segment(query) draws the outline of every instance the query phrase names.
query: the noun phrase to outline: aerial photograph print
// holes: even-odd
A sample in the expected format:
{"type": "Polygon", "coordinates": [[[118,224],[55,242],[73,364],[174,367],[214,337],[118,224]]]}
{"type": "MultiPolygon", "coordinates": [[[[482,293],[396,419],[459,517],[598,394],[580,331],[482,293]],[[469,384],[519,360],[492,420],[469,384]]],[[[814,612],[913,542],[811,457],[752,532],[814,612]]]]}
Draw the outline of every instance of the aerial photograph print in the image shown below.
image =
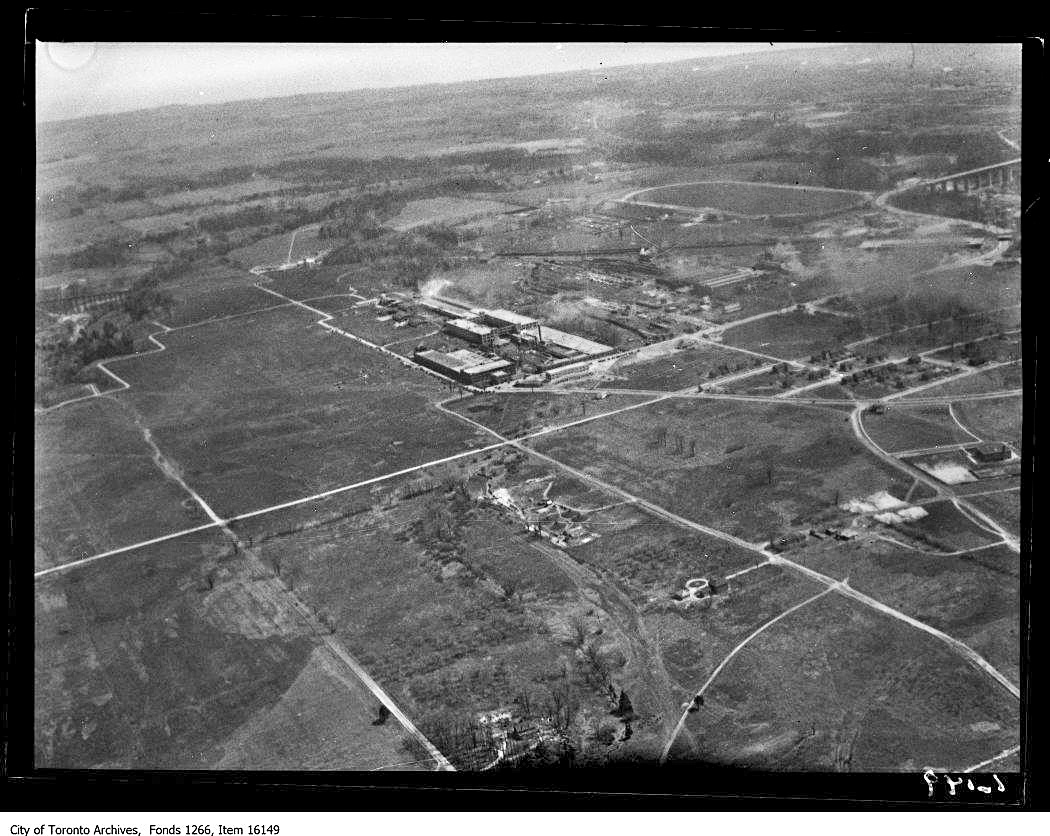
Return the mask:
{"type": "Polygon", "coordinates": [[[1025,773],[1024,581],[1030,552],[1028,366],[1021,326],[1021,40],[967,43],[714,41],[684,29],[680,41],[567,40],[532,29],[520,41],[342,42],[30,41],[35,143],[35,323],[30,514],[26,545],[32,768],[40,774],[202,772],[400,775],[399,781],[524,781],[593,770],[625,775],[874,773],[907,778],[917,802],[937,794],[992,804],[1025,773]]]}

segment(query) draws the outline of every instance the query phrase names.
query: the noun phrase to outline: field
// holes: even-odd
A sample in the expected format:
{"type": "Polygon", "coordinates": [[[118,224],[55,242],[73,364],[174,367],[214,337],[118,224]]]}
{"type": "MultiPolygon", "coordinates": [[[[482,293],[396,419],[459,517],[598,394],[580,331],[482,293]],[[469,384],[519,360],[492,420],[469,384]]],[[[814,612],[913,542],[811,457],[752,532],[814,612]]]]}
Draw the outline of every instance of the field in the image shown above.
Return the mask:
{"type": "Polygon", "coordinates": [[[37,570],[111,549],[210,521],[175,481],[165,477],[155,462],[156,451],[147,442],[133,412],[112,399],[92,399],[36,417],[35,504],[37,570]]]}
{"type": "Polygon", "coordinates": [[[917,521],[900,525],[899,530],[906,533],[933,548],[948,551],[966,549],[994,543],[998,538],[967,518],[949,501],[940,501],[922,505],[928,515],[917,521]]]}
{"type": "MultiPolygon", "coordinates": [[[[908,177],[935,177],[1019,155],[1002,137],[1020,138],[1020,66],[1011,45],[854,44],[515,78],[304,95],[291,75],[274,97],[37,122],[36,283],[39,295],[76,282],[84,294],[150,280],[73,318],[36,310],[34,472],[34,765],[51,770],[432,770],[438,765],[423,741],[380,707],[393,702],[459,770],[547,771],[552,767],[655,767],[665,753],[699,787],[706,767],[813,772],[905,772],[925,798],[924,768],[956,774],[1020,743],[1022,569],[1020,461],[981,470],[966,453],[979,440],[1021,446],[1020,246],[963,220],[952,199],[912,194],[946,216],[912,215],[873,199],[908,177]],[[617,349],[617,356],[548,370],[544,383],[472,393],[409,362],[416,347],[465,348],[434,311],[388,317],[389,294],[511,310],[617,349]],[[913,523],[873,511],[883,491],[927,512],[913,523]],[[937,491],[912,468],[940,463],[937,491]],[[858,410],[886,397],[882,414],[858,410]]],[[[989,188],[962,209],[1006,227],[1024,214],[1019,195],[989,188]]],[[[530,377],[543,353],[500,341],[496,349],[530,377]]],[[[1021,769],[1011,755],[995,768],[1021,769]]]]}
{"type": "Polygon", "coordinates": [[[268,294],[249,284],[238,284],[217,289],[210,289],[199,292],[179,289],[175,304],[164,324],[173,328],[199,324],[228,317],[290,304],[278,298],[268,294]]]}
{"type": "Polygon", "coordinates": [[[597,392],[590,394],[559,394],[531,393],[524,391],[513,394],[483,394],[449,404],[450,409],[507,437],[519,437],[530,432],[613,411],[619,408],[648,400],[644,395],[607,395],[597,392]]]}
{"type": "Polygon", "coordinates": [[[246,181],[227,185],[176,192],[155,197],[150,202],[154,205],[165,210],[219,203],[234,203],[268,194],[291,189],[294,184],[265,177],[257,177],[246,181]]]}
{"type": "Polygon", "coordinates": [[[297,308],[287,307],[163,335],[167,351],[121,362],[117,371],[133,388],[119,395],[143,415],[159,445],[180,467],[186,479],[223,515],[248,511],[460,452],[471,444],[474,433],[428,406],[442,388],[431,377],[404,367],[366,347],[314,325],[315,315],[297,308]]]}
{"type": "Polygon", "coordinates": [[[760,542],[782,526],[808,523],[840,502],[884,489],[902,497],[913,481],[871,457],[849,431],[847,414],[833,409],[719,401],[675,400],[658,403],[528,442],[542,452],[695,521],[722,529],[753,542],[760,542]]]}
{"type": "Polygon", "coordinates": [[[968,498],[969,502],[994,520],[1015,536],[1019,536],[1020,532],[1021,502],[1021,493],[1019,489],[1009,489],[968,498]]]}
{"type": "Polygon", "coordinates": [[[231,251],[227,257],[247,268],[261,265],[274,266],[299,260],[339,244],[338,239],[324,240],[318,238],[319,225],[315,224],[277,235],[266,237],[250,245],[231,251]]]}
{"type": "Polygon", "coordinates": [[[464,199],[444,197],[419,200],[409,202],[396,217],[387,222],[387,226],[399,231],[406,231],[416,227],[434,224],[455,224],[482,216],[510,212],[516,207],[505,203],[488,200],[464,199]]]}
{"type": "Polygon", "coordinates": [[[941,397],[954,395],[979,394],[1017,389],[1022,386],[1021,363],[1013,363],[1006,365],[982,370],[978,370],[974,373],[959,377],[910,395],[903,395],[902,402],[912,398],[933,397],[941,397]]]}
{"type": "Polygon", "coordinates": [[[846,210],[857,204],[864,197],[855,192],[783,187],[740,182],[711,181],[679,186],[667,186],[650,189],[633,196],[634,200],[700,209],[708,208],[735,214],[754,216],[768,215],[778,216],[819,215],[846,210]]]}
{"type": "MultiPolygon", "coordinates": [[[[574,609],[578,583],[527,541],[524,530],[491,511],[435,492],[416,498],[386,499],[382,515],[371,510],[331,524],[283,535],[266,535],[276,528],[288,529],[315,517],[309,508],[245,523],[240,529],[254,539],[264,564],[276,567],[297,594],[334,627],[334,633],[440,748],[461,767],[477,766],[472,749],[455,729],[476,729],[476,712],[533,704],[541,711],[573,660],[563,643],[564,611],[574,609]]],[[[604,696],[594,692],[576,673],[571,676],[583,709],[603,712],[604,696]]],[[[346,501],[367,504],[369,492],[357,492],[346,501]]]]}
{"type": "Polygon", "coordinates": [[[880,540],[861,544],[834,544],[822,549],[808,549],[799,553],[798,560],[810,567],[837,578],[848,577],[852,587],[966,643],[992,664],[1013,683],[1019,683],[1020,629],[1018,614],[1020,603],[1019,556],[1003,546],[981,549],[958,555],[941,555],[907,549],[880,540]]]}
{"type": "MultiPolygon", "coordinates": [[[[763,556],[697,532],[689,532],[640,508],[623,504],[587,517],[587,526],[602,534],[598,539],[570,550],[572,557],[622,584],[639,603],[657,601],[668,605],[670,595],[682,589],[686,580],[697,577],[720,578],[762,562],[763,556]]],[[[606,495],[606,502],[616,501],[606,495]]]]}
{"type": "Polygon", "coordinates": [[[701,344],[656,358],[637,362],[619,361],[607,372],[609,376],[598,385],[603,388],[674,391],[707,383],[712,371],[719,375],[750,368],[756,359],[707,344],[701,344]]]}
{"type": "Polygon", "coordinates": [[[956,402],[954,409],[961,423],[985,441],[1003,441],[1013,445],[1019,452],[1022,435],[1022,399],[1016,396],[1000,399],[993,399],[956,402]]]}
{"type": "Polygon", "coordinates": [[[295,607],[290,593],[273,579],[261,576],[248,559],[230,554],[220,534],[202,533],[38,580],[36,590],[36,763],[37,767],[149,769],[330,769],[349,764],[357,768],[418,768],[404,747],[405,731],[392,719],[380,727],[373,724],[379,702],[332,652],[295,607]]]}
{"type": "Polygon", "coordinates": [[[825,313],[809,313],[801,311],[793,311],[742,324],[728,329],[724,335],[723,342],[728,345],[741,347],[785,359],[803,359],[825,350],[832,351],[863,335],[860,323],[852,319],[825,313]]]}
{"type": "Polygon", "coordinates": [[[973,437],[961,429],[952,418],[946,405],[925,406],[908,408],[900,404],[896,404],[882,414],[865,413],[862,418],[864,428],[874,442],[888,452],[925,449],[931,447],[976,441],[973,437]]]}
{"type": "Polygon", "coordinates": [[[921,771],[926,765],[958,771],[1018,742],[1018,705],[994,683],[940,643],[899,622],[835,596],[827,596],[789,616],[746,646],[707,690],[704,706],[687,720],[686,728],[697,738],[697,755],[711,761],[779,770],[921,771]]]}

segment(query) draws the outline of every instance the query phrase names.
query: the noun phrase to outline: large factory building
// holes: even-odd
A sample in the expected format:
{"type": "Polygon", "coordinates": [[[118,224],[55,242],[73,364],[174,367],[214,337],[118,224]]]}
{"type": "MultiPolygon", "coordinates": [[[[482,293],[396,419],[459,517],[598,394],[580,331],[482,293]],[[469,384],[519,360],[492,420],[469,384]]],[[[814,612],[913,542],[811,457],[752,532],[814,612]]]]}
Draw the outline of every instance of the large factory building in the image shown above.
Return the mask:
{"type": "Polygon", "coordinates": [[[513,364],[506,360],[488,357],[465,349],[445,353],[435,350],[416,351],[413,356],[415,362],[465,384],[483,387],[506,381],[509,377],[509,369],[513,364]]]}

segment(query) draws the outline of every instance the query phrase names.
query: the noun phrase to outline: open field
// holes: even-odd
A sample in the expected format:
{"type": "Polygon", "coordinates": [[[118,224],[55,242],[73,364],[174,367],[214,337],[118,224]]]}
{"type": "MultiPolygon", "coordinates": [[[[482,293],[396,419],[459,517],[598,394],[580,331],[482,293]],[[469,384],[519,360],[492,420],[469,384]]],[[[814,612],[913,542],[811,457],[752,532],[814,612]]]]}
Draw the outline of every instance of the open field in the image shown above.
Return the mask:
{"type": "Polygon", "coordinates": [[[1020,396],[1008,398],[958,402],[953,408],[961,423],[985,441],[1002,441],[1012,444],[1019,452],[1022,436],[1022,400],[1020,396]]]}
{"type": "Polygon", "coordinates": [[[164,210],[177,209],[190,206],[198,206],[219,203],[234,203],[290,189],[295,185],[287,182],[264,177],[254,177],[246,181],[219,186],[183,191],[157,196],[151,199],[151,203],[164,210]]]}
{"type": "Polygon", "coordinates": [[[187,481],[224,515],[251,510],[456,453],[472,443],[473,432],[427,406],[441,390],[440,383],[353,341],[315,326],[316,315],[292,306],[163,335],[166,351],[117,363],[115,371],[133,387],[120,395],[142,413],[160,447],[179,465],[187,481]]]}
{"type": "Polygon", "coordinates": [[[717,762],[755,766],[775,770],[919,771],[926,766],[960,770],[1018,742],[1018,705],[1001,688],[938,641],[889,618],[831,594],[803,608],[754,639],[723,671],[707,691],[705,703],[687,722],[686,728],[696,736],[700,756],[717,762]]]}
{"type": "Polygon", "coordinates": [[[525,532],[492,510],[455,498],[446,500],[441,489],[411,499],[386,492],[383,500],[361,490],[344,500],[355,505],[378,500],[384,511],[365,511],[327,525],[276,536],[266,533],[301,525],[316,516],[308,507],[250,521],[238,528],[254,540],[264,563],[274,568],[333,629],[336,635],[447,756],[461,768],[478,766],[477,753],[468,741],[478,712],[510,707],[536,720],[567,673],[581,709],[603,715],[605,697],[586,684],[561,636],[566,611],[574,610],[579,593],[576,581],[526,540],[525,532]]]}
{"type": "Polygon", "coordinates": [[[919,520],[900,525],[898,529],[926,544],[923,548],[948,551],[971,548],[996,542],[999,538],[971,521],[948,501],[927,503],[923,507],[928,515],[919,520]]]}
{"type": "Polygon", "coordinates": [[[719,401],[673,400],[634,410],[537,439],[530,443],[542,452],[654,502],[696,522],[708,524],[754,542],[761,542],[783,525],[806,524],[839,503],[883,489],[902,497],[913,480],[875,459],[852,437],[846,413],[833,409],[719,401]]]}
{"type": "Polygon", "coordinates": [[[993,392],[1020,388],[1022,384],[1021,363],[1014,363],[1009,365],[984,370],[925,389],[912,395],[904,395],[901,399],[903,403],[912,398],[935,397],[993,392]]]}
{"type": "Polygon", "coordinates": [[[598,391],[593,394],[555,394],[522,392],[513,394],[487,393],[450,403],[448,408],[507,437],[518,437],[529,432],[612,411],[619,408],[646,400],[652,396],[634,395],[604,395],[598,391]]]}
{"type": "Polygon", "coordinates": [[[1001,525],[1014,536],[1020,536],[1021,498],[1021,490],[1004,490],[1002,491],[969,498],[968,501],[1001,525]]]}
{"type": "Polygon", "coordinates": [[[683,699],[690,699],[735,646],[755,630],[793,606],[821,591],[821,584],[774,566],[764,566],[730,581],[728,590],[710,597],[706,606],[693,605],[689,607],[673,606],[650,610],[645,616],[646,627],[660,638],[660,648],[664,663],[683,699]]]}
{"type": "MultiPolygon", "coordinates": [[[[720,578],[762,562],[761,556],[720,540],[695,532],[689,532],[636,506],[625,504],[588,516],[587,527],[601,534],[598,539],[570,550],[571,556],[624,585],[639,603],[653,602],[670,606],[670,594],[681,590],[686,580],[697,577],[720,578]]],[[[615,501],[606,495],[606,502],[615,501]]]]}
{"type": "Polygon", "coordinates": [[[730,328],[724,334],[723,342],[728,345],[741,347],[786,359],[804,359],[825,350],[834,350],[864,335],[860,323],[855,320],[829,314],[793,311],[789,313],[772,316],[730,328]]]}
{"type": "MultiPolygon", "coordinates": [[[[1019,683],[1020,629],[1018,614],[1020,605],[1019,555],[1003,546],[982,549],[958,555],[944,555],[918,551],[881,541],[872,541],[864,544],[832,544],[799,552],[795,560],[835,578],[848,578],[851,586],[965,643],[984,657],[1012,682],[1019,683]]],[[[1000,692],[1005,699],[1011,699],[1005,691],[1000,692]]]]}
{"type": "Polygon", "coordinates": [[[444,197],[410,201],[397,215],[385,224],[398,231],[406,231],[416,227],[434,224],[454,224],[489,215],[507,213],[517,207],[506,203],[489,200],[465,199],[444,197]]]}
{"type": "Polygon", "coordinates": [[[845,210],[857,204],[864,196],[851,192],[787,188],[760,184],[719,181],[711,181],[687,185],[658,187],[633,195],[633,200],[652,203],[691,207],[699,210],[707,208],[737,214],[756,216],[818,215],[845,210]]]}
{"type": "Polygon", "coordinates": [[[209,289],[194,293],[186,290],[181,290],[170,314],[163,323],[174,328],[187,325],[194,325],[212,320],[270,308],[282,304],[282,300],[273,297],[248,284],[241,284],[213,289],[209,289]]]}
{"type": "Polygon", "coordinates": [[[656,358],[639,362],[619,361],[608,372],[612,377],[599,383],[599,387],[622,389],[641,389],[673,391],[706,383],[713,372],[720,375],[750,368],[758,358],[752,358],[708,344],[700,344],[656,358]]]}
{"type": "MultiPolygon", "coordinates": [[[[392,718],[383,726],[372,725],[379,703],[352,673],[322,642],[292,604],[289,593],[273,580],[260,575],[244,557],[231,555],[221,535],[207,532],[154,546],[37,581],[36,594],[36,766],[56,768],[194,769],[220,768],[267,769],[376,768],[413,761],[403,746],[405,732],[392,718]]],[[[399,768],[420,768],[413,762],[399,768]]]]}
{"type": "Polygon", "coordinates": [[[35,475],[36,571],[106,550],[208,522],[207,517],[175,481],[168,479],[156,463],[156,452],[146,440],[133,411],[110,399],[91,399],[36,417],[35,475]]]}
{"type": "Polygon", "coordinates": [[[276,266],[288,262],[293,262],[340,244],[338,240],[322,240],[318,238],[319,225],[314,224],[285,233],[264,238],[250,245],[231,251],[227,256],[232,260],[248,268],[260,265],[276,266]]]}
{"type": "Polygon", "coordinates": [[[873,441],[888,452],[905,451],[958,443],[975,442],[974,438],[962,430],[950,416],[947,405],[922,406],[909,408],[902,404],[891,407],[883,414],[865,413],[862,417],[863,426],[873,441]]]}
{"type": "MultiPolygon", "coordinates": [[[[945,217],[906,213],[892,203],[907,178],[933,178],[1019,156],[1021,71],[1013,45],[896,44],[780,50],[482,81],[299,95],[302,78],[290,74],[276,98],[174,106],[37,123],[34,600],[35,765],[53,769],[309,770],[519,770],[677,763],[702,781],[706,766],[817,772],[894,770],[912,775],[924,798],[923,768],[957,774],[1019,744],[1021,676],[1021,460],[981,467],[967,453],[980,441],[1021,445],[1021,289],[1020,194],[992,184],[964,200],[969,222],[944,198],[945,217]],[[515,365],[507,384],[475,392],[409,362],[414,348],[466,348],[425,300],[512,312],[616,349],[615,356],[560,364],[503,329],[493,349],[515,365]],[[891,498],[926,516],[908,523],[891,498]]],[[[1021,769],[1015,754],[993,768],[1021,769]]]]}

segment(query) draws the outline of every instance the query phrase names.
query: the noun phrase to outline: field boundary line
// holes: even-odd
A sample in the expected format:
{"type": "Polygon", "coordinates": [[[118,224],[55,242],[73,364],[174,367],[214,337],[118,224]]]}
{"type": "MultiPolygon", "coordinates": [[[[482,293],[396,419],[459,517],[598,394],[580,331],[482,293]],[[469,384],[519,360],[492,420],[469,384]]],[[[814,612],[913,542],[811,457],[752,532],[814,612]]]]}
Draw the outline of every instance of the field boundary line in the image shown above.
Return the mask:
{"type": "MultiPolygon", "coordinates": [[[[701,697],[714,680],[736,655],[742,651],[751,641],[771,626],[805,606],[832,592],[836,587],[828,586],[814,595],[794,605],[763,624],[748,635],[731,650],[716,667],[696,692],[694,698],[701,697]]],[[[688,707],[682,714],[663,750],[659,762],[662,766],[666,762],[673,744],[681,732],[690,713],[688,707]]]]}
{"type": "Polygon", "coordinates": [[[953,403],[948,403],[948,412],[949,414],[961,430],[969,435],[978,442],[983,443],[983,439],[978,436],[965,426],[959,419],[955,412],[954,413],[953,403]]]}
{"type": "MultiPolygon", "coordinates": [[[[517,449],[554,465],[583,481],[594,484],[610,493],[620,496],[664,519],[766,556],[769,563],[788,566],[805,575],[822,583],[846,596],[930,634],[947,643],[975,666],[983,670],[1019,699],[1019,689],[987,661],[964,643],[865,594],[851,588],[846,581],[839,581],[779,555],[770,554],[763,545],[751,543],[728,533],[682,517],[654,503],[636,496],[618,487],[577,469],[522,443],[530,437],[523,437],[512,442],[517,449]]],[[[471,419],[445,409],[441,402],[437,408],[450,413],[498,438],[504,438],[499,433],[471,419]]],[[[1002,540],[1013,549],[1014,543],[1001,531],[1002,540]]],[[[862,413],[859,407],[850,417],[855,419],[862,413]]],[[[883,456],[895,461],[883,452],[883,456]]]]}
{"type": "Polygon", "coordinates": [[[964,774],[972,773],[1006,757],[1010,756],[1019,752],[1021,747],[1018,745],[1002,751],[993,757],[962,770],[964,774]]]}
{"type": "Polygon", "coordinates": [[[974,508],[961,497],[918,469],[902,461],[886,451],[873,440],[867,432],[863,424],[863,407],[859,405],[850,415],[850,422],[855,436],[861,443],[882,460],[897,469],[921,481],[935,491],[937,495],[950,500],[960,512],[980,527],[1002,539],[1012,551],[1020,553],[1019,541],[985,514],[974,508]]]}
{"type": "Polygon", "coordinates": [[[999,683],[1016,698],[1020,698],[1019,688],[975,651],[963,642],[891,607],[849,586],[848,580],[840,581],[782,556],[776,555],[771,557],[771,562],[791,566],[801,573],[835,588],[845,596],[865,604],[871,608],[909,624],[914,627],[935,637],[952,647],[976,667],[984,671],[999,683]]]}
{"type": "MultiPolygon", "coordinates": [[[[473,456],[479,455],[504,447],[516,445],[517,441],[552,433],[565,427],[577,425],[659,401],[664,398],[657,398],[635,405],[628,405],[613,412],[601,413],[575,420],[569,424],[543,428],[518,440],[509,439],[458,453],[371,478],[291,500],[271,506],[242,513],[199,526],[181,530],[148,540],[113,549],[99,554],[54,566],[34,573],[35,578],[83,565],[102,559],[201,531],[279,511],[316,501],[422,470],[473,456]]],[[[449,410],[441,409],[440,404],[435,404],[442,412],[470,421],[449,410]]],[[[459,400],[459,395],[444,402],[459,400]]]]}

